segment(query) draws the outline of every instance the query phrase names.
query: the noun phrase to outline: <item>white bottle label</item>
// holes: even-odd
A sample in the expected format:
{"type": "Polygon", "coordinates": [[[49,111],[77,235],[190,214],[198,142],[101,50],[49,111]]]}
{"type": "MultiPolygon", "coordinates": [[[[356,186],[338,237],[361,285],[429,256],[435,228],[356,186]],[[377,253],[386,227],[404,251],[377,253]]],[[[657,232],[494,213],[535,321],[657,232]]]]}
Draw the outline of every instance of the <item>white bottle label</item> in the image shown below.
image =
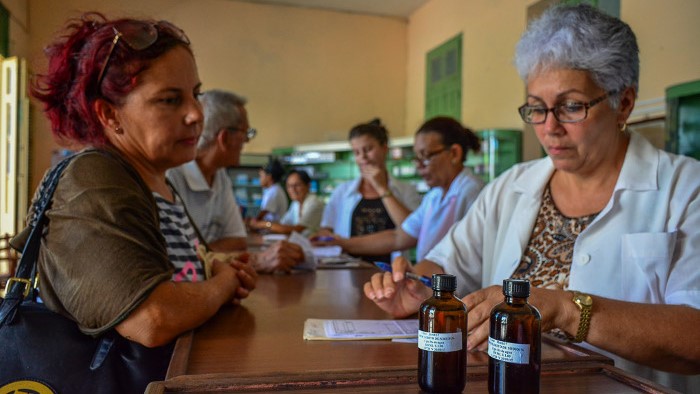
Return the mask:
{"type": "Polygon", "coordinates": [[[488,342],[488,355],[497,360],[518,364],[529,364],[529,359],[530,345],[526,344],[514,343],[497,340],[489,337],[488,342]]]}
{"type": "Polygon", "coordinates": [[[448,333],[433,333],[420,330],[418,332],[418,348],[422,350],[437,352],[450,352],[462,350],[462,332],[448,333]]]}

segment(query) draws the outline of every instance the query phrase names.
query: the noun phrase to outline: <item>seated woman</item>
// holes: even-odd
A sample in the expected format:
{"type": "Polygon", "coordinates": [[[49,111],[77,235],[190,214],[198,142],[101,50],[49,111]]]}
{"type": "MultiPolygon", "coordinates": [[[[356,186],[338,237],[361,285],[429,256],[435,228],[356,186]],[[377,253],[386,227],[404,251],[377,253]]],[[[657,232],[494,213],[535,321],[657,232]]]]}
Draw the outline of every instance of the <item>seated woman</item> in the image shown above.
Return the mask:
{"type": "Polygon", "coordinates": [[[252,220],[250,224],[251,228],[277,234],[290,234],[293,232],[299,232],[306,236],[317,231],[322,217],[324,206],[324,202],[309,192],[310,188],[311,180],[308,174],[302,170],[291,170],[287,176],[286,181],[286,188],[292,202],[288,210],[278,223],[270,221],[252,220]]]}
{"type": "Polygon", "coordinates": [[[288,209],[289,205],[288,199],[283,188],[280,184],[285,174],[285,170],[279,160],[271,158],[267,164],[259,170],[259,175],[260,183],[263,189],[263,193],[260,211],[256,217],[258,220],[271,221],[277,221],[285,214],[288,209]]]}
{"type": "Polygon", "coordinates": [[[333,241],[317,243],[340,245],[346,252],[356,255],[378,255],[416,247],[416,256],[419,262],[436,243],[446,234],[450,227],[465,215],[483,187],[483,182],[472,173],[464,164],[469,150],[476,152],[480,151],[480,142],[477,136],[454,119],[446,117],[436,117],[424,123],[415,134],[414,151],[416,155],[415,164],[419,174],[431,188],[422,201],[419,207],[404,220],[400,227],[365,235],[346,238],[335,236],[333,241]]]}
{"type": "Polygon", "coordinates": [[[700,374],[700,335],[692,334],[700,324],[700,176],[700,161],[659,150],[637,133],[626,130],[626,122],[635,105],[639,76],[639,57],[635,35],[627,24],[588,5],[554,7],[530,24],[516,48],[516,66],[527,87],[527,102],[518,109],[523,121],[531,125],[548,157],[515,166],[485,187],[470,211],[415,268],[396,260],[392,274],[376,274],[364,287],[365,295],[394,316],[406,316],[417,311],[421,301],[432,293],[424,286],[403,279],[407,269],[426,275],[447,271],[458,276],[458,290],[468,308],[468,349],[486,349],[489,332],[489,311],[503,299],[501,285],[504,278],[525,278],[532,283],[530,302],[541,311],[543,330],[559,329],[572,339],[612,356],[617,366],[687,393],[700,387],[699,377],[681,376],[700,374]]]}
{"type": "MultiPolygon", "coordinates": [[[[196,235],[182,205],[166,182],[166,170],[194,159],[197,140],[201,132],[203,113],[197,98],[201,84],[189,41],[183,31],[166,21],[128,19],[108,20],[98,13],[89,13],[70,21],[64,33],[48,47],[49,70],[39,77],[32,93],[43,104],[56,140],[89,147],[70,162],[63,172],[53,197],[37,263],[40,295],[47,308],[74,320],[83,333],[97,337],[114,329],[122,337],[148,347],[171,347],[179,335],[200,325],[215,314],[222,305],[239,302],[255,286],[256,274],[252,267],[239,262],[224,263],[214,260],[210,278],[204,278],[204,268],[195,251],[196,235]]],[[[164,379],[170,353],[164,352],[161,374],[153,379],[164,379]]],[[[13,239],[13,246],[19,247],[26,241],[27,231],[13,239]]],[[[128,392],[142,392],[146,387],[134,387],[128,392]]]]}
{"type": "MultiPolygon", "coordinates": [[[[360,178],[338,185],[332,193],[324,211],[321,226],[324,230],[318,235],[328,235],[334,233],[341,237],[349,237],[374,233],[400,226],[404,220],[420,203],[421,197],[413,185],[397,180],[388,173],[386,166],[386,160],[389,149],[388,144],[388,132],[378,118],[370,122],[354,126],[349,133],[349,140],[356,163],[360,171],[360,178]]],[[[381,255],[363,256],[366,260],[389,262],[392,256],[389,252],[381,255]]]]}

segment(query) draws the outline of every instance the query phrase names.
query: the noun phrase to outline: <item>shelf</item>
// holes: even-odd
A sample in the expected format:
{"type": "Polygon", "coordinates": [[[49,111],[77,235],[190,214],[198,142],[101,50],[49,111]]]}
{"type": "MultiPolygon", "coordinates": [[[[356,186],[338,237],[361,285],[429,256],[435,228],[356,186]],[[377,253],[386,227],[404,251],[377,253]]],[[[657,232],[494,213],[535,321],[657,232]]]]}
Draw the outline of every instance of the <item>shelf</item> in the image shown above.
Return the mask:
{"type": "Polygon", "coordinates": [[[261,185],[257,184],[259,185],[245,184],[235,183],[232,185],[236,188],[256,188],[260,189],[262,188],[261,185]]]}
{"type": "MultiPolygon", "coordinates": [[[[303,169],[308,172],[313,181],[317,183],[315,187],[319,196],[328,196],[337,185],[343,182],[357,178],[359,174],[349,143],[345,141],[298,145],[274,150],[273,155],[279,156],[289,168],[303,169]],[[332,156],[334,160],[328,160],[332,156]]],[[[487,183],[515,164],[522,160],[522,137],[520,129],[486,129],[475,132],[482,141],[481,153],[468,152],[465,165],[487,183]]],[[[413,160],[414,154],[412,150],[413,135],[392,139],[389,145],[390,149],[386,164],[389,172],[395,178],[415,184],[421,193],[427,192],[429,187],[417,173],[413,160]]]]}
{"type": "Polygon", "coordinates": [[[259,170],[268,160],[269,155],[249,155],[242,158],[242,164],[245,163],[239,167],[231,167],[226,170],[232,182],[234,197],[241,209],[244,218],[256,216],[259,210],[262,199],[262,187],[259,183],[259,170]]]}

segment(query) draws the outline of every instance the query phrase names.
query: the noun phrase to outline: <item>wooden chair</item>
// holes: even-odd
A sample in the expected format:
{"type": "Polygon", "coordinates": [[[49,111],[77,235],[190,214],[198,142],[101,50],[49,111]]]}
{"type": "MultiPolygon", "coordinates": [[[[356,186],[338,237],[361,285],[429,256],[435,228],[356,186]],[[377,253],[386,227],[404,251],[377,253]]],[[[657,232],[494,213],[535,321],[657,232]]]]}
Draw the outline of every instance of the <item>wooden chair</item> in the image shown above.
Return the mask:
{"type": "Polygon", "coordinates": [[[0,296],[4,296],[5,287],[8,279],[14,275],[19,258],[19,253],[12,248],[9,244],[9,242],[13,235],[7,234],[0,235],[0,296]]]}

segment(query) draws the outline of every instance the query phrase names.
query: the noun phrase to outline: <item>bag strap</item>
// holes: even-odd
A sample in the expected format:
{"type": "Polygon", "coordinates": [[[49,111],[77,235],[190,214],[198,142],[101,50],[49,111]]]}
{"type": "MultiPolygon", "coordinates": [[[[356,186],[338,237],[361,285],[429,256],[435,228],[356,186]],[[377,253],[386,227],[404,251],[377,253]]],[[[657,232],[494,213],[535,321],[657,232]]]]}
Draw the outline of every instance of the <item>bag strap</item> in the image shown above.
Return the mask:
{"type": "Polygon", "coordinates": [[[36,265],[38,259],[44,227],[47,221],[46,212],[51,205],[53,195],[63,171],[77,154],[60,161],[44,178],[39,188],[38,197],[34,202],[32,211],[35,215],[30,219],[31,232],[23,249],[15,276],[9,279],[6,286],[6,295],[0,306],[0,328],[8,319],[11,320],[19,304],[31,294],[31,299],[35,298],[35,279],[37,274],[36,265]]]}
{"type": "Polygon", "coordinates": [[[187,209],[186,205],[184,201],[174,186],[170,181],[170,180],[166,178],[166,182],[172,192],[181,203],[186,215],[188,218],[190,223],[193,228],[200,243],[204,246],[207,251],[211,250],[207,242],[201,233],[198,227],[189,213],[187,209]]]}
{"type": "MultiPolygon", "coordinates": [[[[29,225],[32,229],[23,249],[16,275],[8,280],[6,296],[0,305],[0,328],[11,323],[18,310],[21,303],[31,294],[31,299],[36,299],[35,283],[37,274],[36,266],[38,259],[44,227],[47,222],[46,211],[51,205],[52,199],[63,171],[74,158],[87,151],[83,151],[67,158],[58,163],[44,178],[38,190],[38,198],[33,202],[32,211],[34,216],[30,218],[29,225]],[[15,285],[10,287],[12,281],[15,285]]],[[[101,367],[107,359],[110,351],[120,337],[117,332],[113,329],[100,337],[97,347],[90,364],[90,370],[94,371],[101,367]]],[[[108,150],[103,153],[111,154],[108,150]]]]}

